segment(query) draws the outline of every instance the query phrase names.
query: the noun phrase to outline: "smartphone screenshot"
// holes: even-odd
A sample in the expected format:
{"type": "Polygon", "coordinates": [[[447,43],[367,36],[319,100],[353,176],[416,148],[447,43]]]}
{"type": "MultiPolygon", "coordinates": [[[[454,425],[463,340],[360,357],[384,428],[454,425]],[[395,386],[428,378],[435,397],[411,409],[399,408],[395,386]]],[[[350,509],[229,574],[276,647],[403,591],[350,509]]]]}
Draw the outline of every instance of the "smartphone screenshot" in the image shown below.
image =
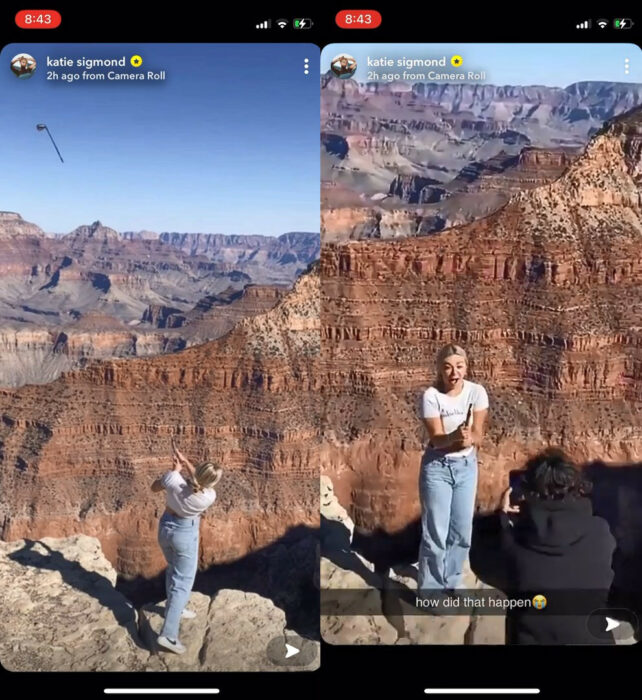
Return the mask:
{"type": "Polygon", "coordinates": [[[1,48],[1,148],[6,166],[0,218],[0,333],[2,341],[0,368],[0,578],[0,660],[7,680],[49,678],[52,685],[81,684],[90,692],[220,692],[223,697],[240,697],[242,688],[313,688],[320,667],[318,428],[321,413],[315,385],[319,355],[319,46],[305,41],[252,40],[256,20],[244,42],[149,41],[87,42],[80,32],[69,41],[56,41],[55,32],[26,32],[1,48]]]}
{"type": "Polygon", "coordinates": [[[3,182],[0,215],[0,668],[3,683],[81,689],[85,695],[216,695],[238,699],[268,693],[338,698],[604,694],[633,679],[642,631],[642,384],[640,342],[642,307],[642,19],[636,16],[493,13],[489,8],[298,9],[296,14],[271,5],[230,17],[178,7],[166,14],[135,7],[89,16],[78,11],[13,9],[4,15],[0,65],[3,182]]]}
{"type": "MultiPolygon", "coordinates": [[[[509,682],[516,694],[546,692],[548,680],[514,670],[529,662],[524,646],[561,663],[629,663],[640,637],[642,570],[639,335],[642,300],[640,269],[641,196],[642,70],[640,47],[611,19],[569,25],[570,41],[485,41],[465,20],[462,41],[378,42],[348,32],[321,51],[321,207],[322,349],[326,373],[321,494],[321,632],[329,663],[392,664],[402,687],[428,693],[499,694],[509,682]],[[461,663],[481,669],[473,678],[446,670],[461,663]]],[[[427,34],[440,37],[432,23],[427,34]]]]}

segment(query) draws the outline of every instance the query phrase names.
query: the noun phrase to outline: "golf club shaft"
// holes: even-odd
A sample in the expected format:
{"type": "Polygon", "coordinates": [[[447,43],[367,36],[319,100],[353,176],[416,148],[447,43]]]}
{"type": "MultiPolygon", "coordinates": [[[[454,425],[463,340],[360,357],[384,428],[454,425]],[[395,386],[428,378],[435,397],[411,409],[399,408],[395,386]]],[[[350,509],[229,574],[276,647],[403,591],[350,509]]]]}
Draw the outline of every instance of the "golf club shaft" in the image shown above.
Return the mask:
{"type": "Polygon", "coordinates": [[[46,130],[58,155],[59,155],[60,161],[64,163],[64,161],[56,144],[48,128],[46,126],[46,130]]]}

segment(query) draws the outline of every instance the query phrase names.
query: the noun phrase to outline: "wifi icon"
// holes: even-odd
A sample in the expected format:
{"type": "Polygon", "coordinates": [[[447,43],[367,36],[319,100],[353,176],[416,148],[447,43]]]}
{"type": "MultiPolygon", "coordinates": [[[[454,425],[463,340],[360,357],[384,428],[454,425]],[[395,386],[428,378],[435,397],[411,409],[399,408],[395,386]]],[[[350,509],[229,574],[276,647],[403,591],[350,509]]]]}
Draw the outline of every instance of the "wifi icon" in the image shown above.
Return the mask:
{"type": "Polygon", "coordinates": [[[285,29],[288,25],[288,20],[284,19],[280,19],[276,21],[277,26],[281,29],[285,29]]]}
{"type": "Polygon", "coordinates": [[[608,20],[604,19],[599,19],[597,22],[599,28],[602,29],[606,28],[607,27],[609,23],[608,20]]]}

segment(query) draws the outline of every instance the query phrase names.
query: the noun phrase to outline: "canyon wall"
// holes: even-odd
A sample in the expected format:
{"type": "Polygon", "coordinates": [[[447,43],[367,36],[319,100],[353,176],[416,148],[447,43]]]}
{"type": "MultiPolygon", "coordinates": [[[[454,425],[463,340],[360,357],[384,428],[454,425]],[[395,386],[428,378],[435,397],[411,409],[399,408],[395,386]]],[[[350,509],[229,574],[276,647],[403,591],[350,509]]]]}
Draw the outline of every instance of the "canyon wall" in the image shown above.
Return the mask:
{"type": "Polygon", "coordinates": [[[156,541],[157,524],[164,507],[163,495],[150,492],[151,482],[171,466],[170,436],[175,435],[182,450],[194,461],[218,461],[225,469],[215,504],[202,519],[200,566],[234,560],[277,539],[299,524],[318,525],[318,439],[320,420],[318,364],[319,354],[319,270],[313,267],[273,309],[242,320],[225,337],[166,356],[89,363],[88,367],[66,373],[47,385],[0,390],[0,535],[7,542],[21,538],[64,537],[80,533],[98,538],[107,557],[119,573],[128,576],[157,574],[165,565],[156,541]]]}
{"type": "Polygon", "coordinates": [[[318,258],[319,234],[289,233],[280,237],[177,234],[170,240],[149,232],[121,234],[97,221],[77,228],[66,236],[46,236],[42,230],[12,212],[0,212],[0,387],[53,381],[64,371],[84,366],[89,360],[152,355],[174,351],[219,337],[230,330],[238,320],[270,309],[309,263],[318,258]]]}
{"type": "MultiPolygon", "coordinates": [[[[494,509],[508,481],[508,471],[522,466],[526,458],[547,445],[559,445],[581,461],[599,459],[622,466],[642,461],[642,149],[642,109],[625,114],[594,135],[585,151],[553,182],[514,194],[503,208],[483,219],[430,236],[396,241],[359,241],[323,245],[321,262],[324,432],[321,460],[322,470],[332,478],[339,501],[348,508],[356,527],[368,531],[400,531],[419,517],[417,483],[420,460],[426,437],[420,419],[420,395],[434,380],[434,356],[447,341],[463,345],[470,354],[470,378],[486,385],[490,396],[489,430],[480,454],[479,509],[494,509]]],[[[638,484],[637,501],[642,501],[642,487],[638,484]]]]}
{"type": "Polygon", "coordinates": [[[642,84],[587,81],[563,88],[543,86],[423,83],[404,81],[359,83],[334,77],[330,73],[321,77],[321,110],[322,234],[325,242],[426,235],[484,218],[506,204],[511,194],[555,181],[605,122],[642,104],[642,84]]]}

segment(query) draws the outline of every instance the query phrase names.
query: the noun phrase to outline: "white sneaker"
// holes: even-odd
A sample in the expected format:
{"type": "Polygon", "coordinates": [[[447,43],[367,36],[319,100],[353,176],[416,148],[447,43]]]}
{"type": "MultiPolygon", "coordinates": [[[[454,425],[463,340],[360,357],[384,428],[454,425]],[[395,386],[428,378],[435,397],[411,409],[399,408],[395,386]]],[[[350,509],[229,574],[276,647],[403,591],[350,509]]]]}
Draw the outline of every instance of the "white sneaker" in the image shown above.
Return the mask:
{"type": "Polygon", "coordinates": [[[166,637],[161,635],[157,640],[158,645],[168,650],[178,654],[182,654],[186,651],[186,647],[177,640],[173,642],[166,637]]]}

